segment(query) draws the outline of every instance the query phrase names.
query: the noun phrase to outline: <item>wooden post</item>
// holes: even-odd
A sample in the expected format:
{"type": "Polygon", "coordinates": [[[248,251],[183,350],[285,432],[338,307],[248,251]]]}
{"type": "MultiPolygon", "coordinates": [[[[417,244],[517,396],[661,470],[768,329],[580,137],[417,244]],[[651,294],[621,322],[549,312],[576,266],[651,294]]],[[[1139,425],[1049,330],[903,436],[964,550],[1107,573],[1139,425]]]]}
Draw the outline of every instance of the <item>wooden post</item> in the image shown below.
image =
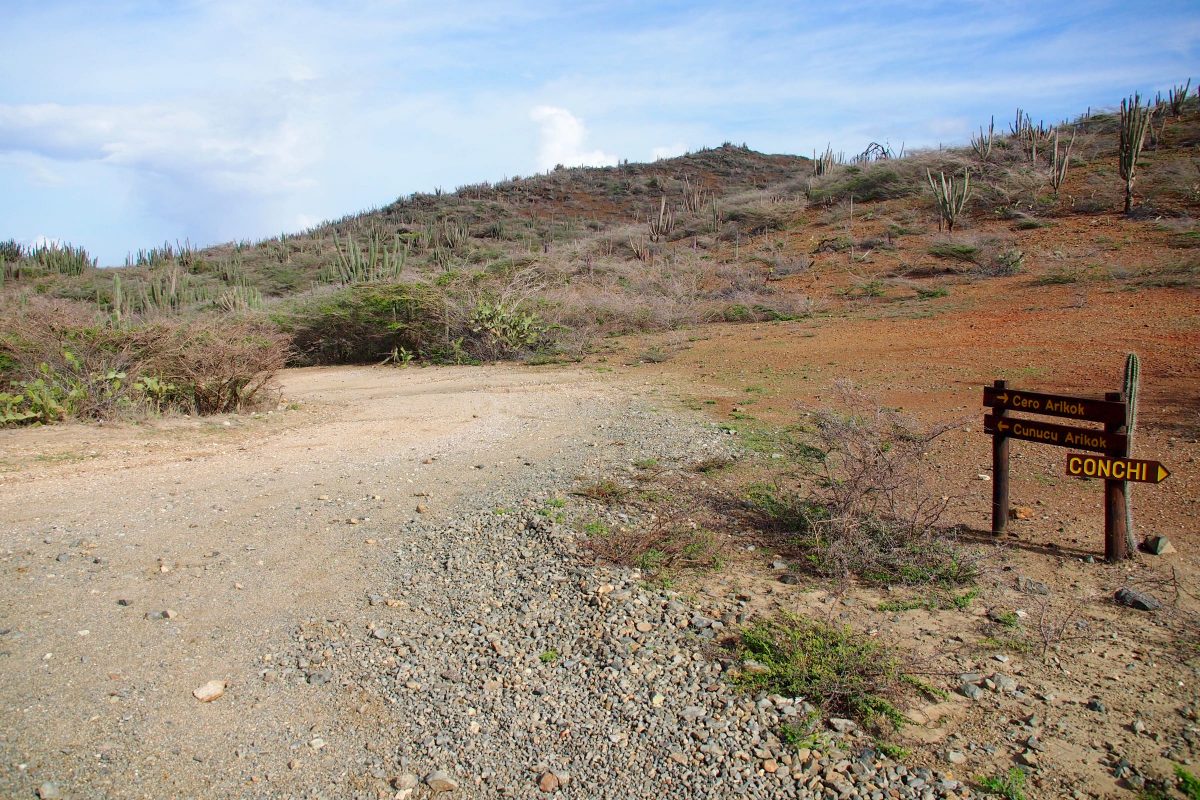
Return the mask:
{"type": "MultiPolygon", "coordinates": [[[[1002,536],[1006,532],[1008,519],[1009,505],[1009,437],[997,430],[993,437],[993,463],[992,532],[993,536],[1002,536]]],[[[1008,414],[1005,408],[997,408],[992,412],[997,419],[1002,419],[1008,414]]],[[[993,385],[997,391],[1003,392],[1006,388],[1006,380],[996,380],[993,385]]]]}
{"type": "MultiPolygon", "coordinates": [[[[1132,556],[1127,545],[1127,531],[1125,507],[1127,487],[1127,481],[1105,479],[1105,557],[1108,562],[1113,563],[1132,556]]],[[[1115,458],[1129,458],[1128,439],[1125,439],[1126,445],[1110,447],[1106,455],[1115,458]]],[[[1115,434],[1127,433],[1125,423],[1105,422],[1105,432],[1115,434]]],[[[1108,392],[1105,396],[1106,400],[1120,401],[1125,399],[1121,392],[1108,392]]]]}

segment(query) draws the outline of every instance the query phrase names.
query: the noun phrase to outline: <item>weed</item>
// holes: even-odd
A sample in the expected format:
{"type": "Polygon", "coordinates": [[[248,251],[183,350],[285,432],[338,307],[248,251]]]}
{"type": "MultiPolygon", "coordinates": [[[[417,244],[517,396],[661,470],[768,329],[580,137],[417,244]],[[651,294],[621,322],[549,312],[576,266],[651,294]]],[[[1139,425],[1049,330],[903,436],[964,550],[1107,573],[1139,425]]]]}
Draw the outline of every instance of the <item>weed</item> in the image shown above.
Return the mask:
{"type": "Polygon", "coordinates": [[[1072,284],[1078,282],[1080,276],[1076,272],[1061,270],[1050,272],[1037,278],[1032,283],[1037,286],[1062,285],[1072,284]]]}
{"type": "Polygon", "coordinates": [[[667,558],[667,554],[663,551],[655,548],[651,548],[637,556],[634,562],[637,567],[648,572],[654,572],[660,569],[667,558]]]}
{"type": "Polygon", "coordinates": [[[604,478],[584,485],[576,489],[573,494],[601,502],[610,503],[619,500],[627,494],[629,490],[610,478],[604,478]]]}
{"type": "Polygon", "coordinates": [[[762,621],[743,631],[738,647],[739,657],[761,663],[766,670],[741,673],[735,680],[745,689],[808,699],[812,702],[820,702],[827,713],[847,715],[872,728],[903,725],[905,719],[890,699],[901,688],[903,671],[900,659],[875,640],[840,627],[784,616],[771,621],[762,621]]]}
{"type": "Polygon", "coordinates": [[[982,777],[977,778],[980,788],[984,791],[1001,797],[1007,800],[1025,800],[1026,796],[1024,792],[1026,781],[1026,773],[1017,767],[1012,767],[1006,774],[996,776],[982,777]]]}
{"type": "Polygon", "coordinates": [[[1178,782],[1180,791],[1190,800],[1200,800],[1200,779],[1181,766],[1175,764],[1174,772],[1178,782]]]}
{"type": "Polygon", "coordinates": [[[720,456],[716,456],[701,460],[693,464],[691,468],[695,473],[706,474],[714,473],[729,468],[734,462],[732,459],[720,456]]]}
{"type": "Polygon", "coordinates": [[[898,745],[886,742],[877,741],[875,744],[876,749],[882,754],[894,760],[899,761],[906,759],[910,756],[912,751],[908,748],[898,745]]]}
{"type": "Polygon", "coordinates": [[[658,466],[659,463],[657,459],[653,458],[646,458],[637,460],[632,463],[637,469],[644,470],[650,470],[658,466]]]}
{"type": "Polygon", "coordinates": [[[945,297],[949,295],[949,290],[943,287],[933,287],[931,288],[920,288],[916,289],[918,298],[924,300],[945,297]]]}
{"type": "Polygon", "coordinates": [[[981,252],[980,248],[969,244],[946,241],[936,243],[928,248],[929,254],[940,258],[971,263],[977,263],[981,252]]]}
{"type": "Polygon", "coordinates": [[[591,520],[583,524],[583,532],[589,536],[608,536],[610,533],[610,529],[604,522],[597,520],[591,520]]]}
{"type": "Polygon", "coordinates": [[[539,655],[539,660],[544,664],[548,664],[553,662],[560,658],[560,653],[555,649],[550,649],[543,652],[539,655]]]}

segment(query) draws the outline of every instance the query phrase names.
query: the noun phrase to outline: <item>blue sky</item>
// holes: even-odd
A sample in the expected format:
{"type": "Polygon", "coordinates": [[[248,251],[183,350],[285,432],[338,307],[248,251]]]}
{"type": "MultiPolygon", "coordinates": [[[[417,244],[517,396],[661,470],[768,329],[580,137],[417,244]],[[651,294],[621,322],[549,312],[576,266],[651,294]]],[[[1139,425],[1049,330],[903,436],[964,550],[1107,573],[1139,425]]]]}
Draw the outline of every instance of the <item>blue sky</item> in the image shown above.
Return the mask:
{"type": "Polygon", "coordinates": [[[962,142],[994,113],[1003,126],[1018,105],[1048,122],[1115,103],[1132,90],[1151,93],[1187,79],[1200,63],[1200,6],[1194,3],[1022,2],[807,3],[801,2],[455,2],[194,0],[185,2],[4,0],[5,53],[0,73],[0,239],[67,241],[87,247],[105,264],[122,263],[125,253],[171,240],[202,244],[290,232],[409,194],[544,170],[552,165],[646,160],[731,141],[764,151],[806,154],[829,143],[851,155],[875,140],[915,147],[962,142]]]}

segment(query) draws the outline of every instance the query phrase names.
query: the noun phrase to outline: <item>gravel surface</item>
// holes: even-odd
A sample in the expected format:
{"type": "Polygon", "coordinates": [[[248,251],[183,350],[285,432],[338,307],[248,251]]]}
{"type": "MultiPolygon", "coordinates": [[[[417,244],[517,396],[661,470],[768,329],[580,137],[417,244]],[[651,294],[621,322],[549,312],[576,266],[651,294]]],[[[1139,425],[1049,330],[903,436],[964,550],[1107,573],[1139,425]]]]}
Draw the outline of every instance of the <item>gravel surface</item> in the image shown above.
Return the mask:
{"type": "Polygon", "coordinates": [[[288,376],[288,395],[301,400],[306,417],[248,423],[213,446],[203,430],[150,432],[173,449],[156,457],[130,456],[137,430],[101,437],[94,463],[42,473],[31,463],[9,473],[0,515],[7,528],[5,566],[16,574],[0,602],[0,655],[9,676],[0,696],[0,793],[5,796],[126,797],[538,797],[553,793],[579,797],[963,797],[969,792],[958,780],[884,759],[852,724],[836,720],[816,751],[785,746],[777,737],[780,725],[812,710],[801,698],[745,696],[732,689],[707,649],[743,619],[735,601],[720,618],[701,615],[681,596],[644,587],[636,570],[589,566],[578,535],[561,522],[560,505],[573,485],[646,458],[677,466],[725,452],[728,440],[716,427],[685,414],[660,410],[652,387],[602,385],[584,373],[493,369],[472,371],[310,370],[288,376]]]}

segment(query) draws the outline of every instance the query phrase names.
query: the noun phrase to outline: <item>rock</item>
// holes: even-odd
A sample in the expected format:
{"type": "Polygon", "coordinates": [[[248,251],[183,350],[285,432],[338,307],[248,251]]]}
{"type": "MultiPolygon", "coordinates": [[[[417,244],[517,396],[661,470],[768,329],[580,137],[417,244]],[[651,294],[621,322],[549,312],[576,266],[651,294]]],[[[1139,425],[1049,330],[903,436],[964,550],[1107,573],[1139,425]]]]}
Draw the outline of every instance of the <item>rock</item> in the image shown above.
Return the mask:
{"type": "Polygon", "coordinates": [[[957,765],[966,762],[966,755],[960,751],[951,750],[946,753],[946,759],[949,763],[957,765]]]}
{"type": "Polygon", "coordinates": [[[644,621],[636,624],[635,627],[638,632],[644,633],[648,633],[654,629],[654,624],[649,622],[644,621]]]}
{"type": "Polygon", "coordinates": [[[772,774],[776,773],[779,768],[778,762],[774,758],[764,760],[762,764],[762,769],[766,772],[772,774]]]}
{"type": "Polygon", "coordinates": [[[552,772],[546,771],[540,777],[538,783],[539,790],[545,793],[551,793],[556,791],[560,788],[561,783],[557,775],[552,772]]]}
{"type": "Polygon", "coordinates": [[[415,774],[401,774],[391,779],[391,784],[395,789],[402,790],[408,789],[409,790],[415,789],[420,784],[420,779],[415,774]]]}
{"type": "Polygon", "coordinates": [[[1018,591],[1028,594],[1041,595],[1048,595],[1050,592],[1048,585],[1042,582],[1038,581],[1026,576],[1018,576],[1017,581],[1017,587],[1018,591]]]}
{"type": "Polygon", "coordinates": [[[984,690],[979,686],[972,683],[964,683],[960,688],[960,693],[969,699],[977,701],[983,698],[984,694],[984,690]]]}
{"type": "Polygon", "coordinates": [[[67,553],[61,553],[56,557],[56,561],[62,563],[68,562],[71,556],[67,553]]]}
{"type": "Polygon", "coordinates": [[[678,764],[685,765],[688,763],[688,759],[687,755],[680,751],[674,751],[669,754],[669,759],[678,764]]]}
{"type": "Polygon", "coordinates": [[[1013,678],[1002,673],[995,673],[991,679],[995,686],[996,692],[1012,692],[1017,690],[1018,686],[1018,682],[1013,678]]]}
{"type": "Polygon", "coordinates": [[[55,783],[47,781],[42,783],[36,791],[37,797],[43,800],[61,800],[63,796],[62,792],[55,783]]]}
{"type": "Polygon", "coordinates": [[[1033,508],[1024,506],[1014,506],[1009,509],[1009,518],[1015,520],[1029,520],[1034,518],[1035,512],[1033,508]]]}
{"type": "Polygon", "coordinates": [[[1149,536],[1144,539],[1142,546],[1145,552],[1155,555],[1164,555],[1176,553],[1176,549],[1166,536],[1157,535],[1155,536],[1149,536]]]}
{"type": "Polygon", "coordinates": [[[794,573],[789,572],[781,575],[778,580],[781,583],[789,585],[798,585],[801,581],[800,576],[794,573]]]}
{"type": "Polygon", "coordinates": [[[227,682],[223,680],[212,680],[193,690],[193,696],[200,701],[206,703],[211,702],[223,696],[227,687],[227,682]]]}
{"type": "Polygon", "coordinates": [[[1149,594],[1133,590],[1127,587],[1122,587],[1113,595],[1116,602],[1122,605],[1139,610],[1148,611],[1155,611],[1162,608],[1161,602],[1149,594]]]}
{"type": "Polygon", "coordinates": [[[428,509],[425,504],[417,504],[415,509],[417,513],[422,514],[426,513],[428,509]]]}
{"type": "Polygon", "coordinates": [[[313,749],[318,751],[325,748],[327,744],[325,740],[321,737],[315,737],[309,742],[309,746],[313,749]]]}
{"type": "Polygon", "coordinates": [[[770,668],[763,664],[754,660],[748,659],[743,661],[741,667],[746,673],[753,674],[766,674],[770,672],[770,668]]]}
{"type": "Polygon", "coordinates": [[[1033,767],[1038,766],[1039,762],[1037,754],[1031,751],[1026,751],[1017,757],[1018,762],[1026,766],[1033,767]]]}
{"type": "Polygon", "coordinates": [[[841,718],[831,718],[829,721],[829,726],[839,733],[849,733],[855,730],[858,726],[852,720],[841,718]]]}
{"type": "Polygon", "coordinates": [[[1087,703],[1087,708],[1092,711],[1099,713],[1107,713],[1107,706],[1099,698],[1093,698],[1087,703]]]}
{"type": "Polygon", "coordinates": [[[432,772],[425,776],[424,781],[427,786],[434,792],[445,792],[452,791],[458,788],[459,784],[455,778],[445,771],[438,770],[432,772]]]}
{"type": "Polygon", "coordinates": [[[771,568],[775,570],[784,570],[788,568],[788,564],[784,561],[779,561],[777,560],[772,562],[771,568]]]}

